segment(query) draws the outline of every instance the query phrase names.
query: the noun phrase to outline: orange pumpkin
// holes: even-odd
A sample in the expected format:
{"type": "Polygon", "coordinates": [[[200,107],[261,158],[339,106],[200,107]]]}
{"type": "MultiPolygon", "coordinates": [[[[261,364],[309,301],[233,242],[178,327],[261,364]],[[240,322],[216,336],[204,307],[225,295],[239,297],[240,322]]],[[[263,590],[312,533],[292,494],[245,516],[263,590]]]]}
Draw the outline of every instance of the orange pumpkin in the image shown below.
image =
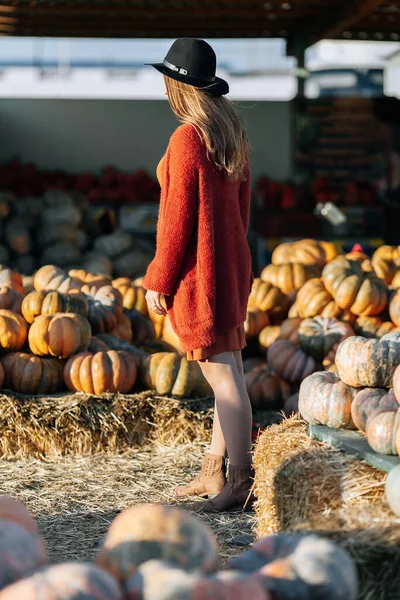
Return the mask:
{"type": "Polygon", "coordinates": [[[376,315],[384,311],[388,301],[388,289],[386,284],[373,273],[366,273],[359,262],[354,260],[349,260],[344,257],[339,256],[325,266],[321,278],[327,290],[333,297],[337,305],[343,309],[347,309],[356,315],[376,315]]]}
{"type": "Polygon", "coordinates": [[[25,319],[28,323],[32,323],[39,314],[45,314],[49,315],[57,313],[74,313],[82,315],[86,317],[88,314],[88,305],[83,294],[63,294],[55,290],[51,291],[43,290],[39,292],[35,291],[30,292],[23,300],[21,309],[25,319]]]}
{"type": "Polygon", "coordinates": [[[260,278],[256,278],[253,283],[250,295],[248,301],[248,308],[258,309],[268,313],[270,317],[280,318],[286,315],[289,308],[289,302],[288,297],[277,288],[270,283],[262,281],[260,278]]]}
{"type": "Polygon", "coordinates": [[[50,290],[57,290],[63,294],[72,290],[80,290],[82,286],[81,280],[70,276],[61,268],[53,265],[45,265],[38,270],[35,275],[33,283],[35,291],[50,290]]]}
{"type": "Polygon", "coordinates": [[[13,351],[21,349],[24,345],[26,341],[28,333],[28,326],[24,318],[20,315],[5,309],[0,309],[0,348],[6,351],[13,351]]]}
{"type": "Polygon", "coordinates": [[[33,394],[46,394],[55,393],[60,391],[64,388],[63,375],[63,361],[52,358],[42,358],[25,353],[19,352],[12,352],[4,356],[1,360],[1,364],[5,374],[4,383],[4,387],[26,395],[33,394]]]}
{"type": "Polygon", "coordinates": [[[377,257],[381,258],[385,260],[392,261],[400,265],[400,246],[395,246],[383,245],[378,247],[374,253],[373,257],[377,257]]]}
{"type": "Polygon", "coordinates": [[[17,272],[13,271],[9,268],[3,265],[0,265],[0,287],[5,286],[11,288],[20,293],[24,295],[24,289],[23,285],[22,276],[17,272]]]}
{"type": "Polygon", "coordinates": [[[373,269],[377,276],[385,282],[386,284],[390,285],[398,269],[398,267],[392,260],[388,260],[380,256],[375,253],[372,258],[371,263],[373,269]]]}
{"type": "Polygon", "coordinates": [[[354,424],[351,415],[351,406],[355,390],[349,386],[341,382],[337,374],[325,371],[314,373],[304,379],[300,386],[299,395],[299,410],[301,415],[308,423],[318,425],[324,425],[334,428],[339,428],[354,429],[354,424]]]}
{"type": "MultiPolygon", "coordinates": [[[[36,535],[31,535],[27,529],[8,519],[0,519],[0,590],[26,576],[30,575],[30,573],[46,564],[47,560],[46,552],[44,544],[40,538],[36,535]]],[[[19,598],[25,598],[24,596],[19,596],[19,598]]],[[[3,590],[0,595],[3,596],[3,590]]]]}
{"type": "Polygon", "coordinates": [[[320,242],[320,243],[325,252],[325,263],[329,262],[338,256],[339,252],[336,246],[333,242],[321,241],[320,242]]]}
{"type": "Polygon", "coordinates": [[[33,536],[39,535],[39,531],[37,523],[30,514],[23,504],[10,496],[6,495],[0,495],[0,520],[9,520],[15,523],[24,529],[33,536]]]}
{"type": "Polygon", "coordinates": [[[95,287],[91,287],[85,285],[80,289],[85,296],[88,303],[88,319],[94,334],[101,333],[110,332],[116,327],[119,316],[123,313],[122,297],[119,291],[110,285],[107,285],[99,288],[95,287]]]}
{"type": "MultiPolygon", "coordinates": [[[[284,243],[278,246],[274,251],[271,258],[272,264],[277,265],[288,263],[297,263],[305,265],[314,265],[318,267],[323,267],[326,263],[327,257],[325,249],[320,242],[312,239],[305,239],[290,243],[284,243]]],[[[332,252],[331,247],[328,252],[332,252]]]]}
{"type": "Polygon", "coordinates": [[[368,416],[366,427],[366,434],[368,443],[375,452],[387,455],[400,455],[400,407],[388,408],[390,407],[379,407],[368,416]]]}
{"type": "Polygon", "coordinates": [[[288,295],[298,290],[303,286],[305,282],[320,275],[320,269],[313,265],[306,265],[294,263],[276,265],[272,264],[264,268],[261,275],[262,280],[270,283],[281,290],[284,294],[288,295]]]}
{"type": "Polygon", "coordinates": [[[379,339],[388,333],[396,329],[395,325],[391,321],[383,320],[379,316],[375,317],[369,317],[366,316],[362,317],[358,317],[354,324],[354,330],[357,335],[367,338],[374,338],[379,339]]]}
{"type": "Polygon", "coordinates": [[[277,340],[269,349],[267,355],[267,361],[275,372],[286,381],[293,383],[299,383],[309,375],[318,370],[319,366],[315,359],[306,355],[301,348],[287,340],[277,340]]]}
{"type": "MultiPolygon", "coordinates": [[[[336,304],[332,297],[326,289],[322,280],[318,278],[308,280],[297,293],[295,308],[298,314],[302,318],[313,317],[319,315],[326,318],[336,318],[342,321],[349,322],[353,322],[357,318],[348,311],[343,309],[336,304]]],[[[293,313],[292,308],[288,315],[291,316],[293,313]]]]}
{"type": "Polygon", "coordinates": [[[393,295],[390,300],[389,309],[389,314],[392,321],[397,327],[400,327],[400,289],[398,289],[393,295]]]}
{"type": "Polygon", "coordinates": [[[391,287],[394,289],[396,289],[400,288],[400,267],[396,272],[393,278],[391,283],[391,287]]]}
{"type": "Polygon", "coordinates": [[[356,393],[351,408],[352,419],[356,427],[365,433],[368,417],[378,408],[398,408],[398,405],[394,395],[393,390],[389,391],[381,388],[364,388],[356,393]]]}
{"type": "Polygon", "coordinates": [[[137,379],[138,369],[136,362],[132,355],[123,351],[108,350],[99,352],[92,354],[89,352],[83,352],[70,358],[65,365],[64,370],[64,380],[69,390],[77,392],[82,392],[99,395],[106,392],[117,393],[127,393],[131,391],[137,379]]]}
{"type": "Polygon", "coordinates": [[[76,600],[80,599],[95,600],[123,600],[124,596],[122,591],[116,580],[103,570],[96,566],[88,563],[76,563],[70,562],[47,567],[31,576],[21,580],[6,588],[1,595],[2,600],[15,600],[19,599],[30,600],[76,600]]]}
{"type": "Polygon", "coordinates": [[[36,318],[29,331],[29,345],[32,352],[39,356],[44,356],[49,355],[63,358],[67,358],[87,348],[89,344],[91,336],[91,328],[87,319],[81,315],[70,313],[57,313],[54,315],[41,315],[36,318]]]}
{"type": "Polygon", "coordinates": [[[146,290],[141,286],[136,285],[129,277],[122,277],[112,281],[112,286],[119,290],[123,299],[123,307],[127,309],[135,309],[145,315],[148,315],[147,303],[145,298],[146,290]]]}
{"type": "Polygon", "coordinates": [[[103,274],[92,273],[87,271],[83,269],[73,269],[68,272],[69,278],[76,279],[82,282],[82,284],[86,284],[92,287],[100,288],[104,286],[111,285],[112,281],[111,277],[103,274]]]}
{"type": "Polygon", "coordinates": [[[347,338],[354,335],[354,331],[349,324],[341,322],[336,319],[327,319],[320,316],[312,318],[304,319],[298,329],[300,345],[304,352],[310,356],[321,362],[332,350],[338,343],[347,338]]]}
{"type": "Polygon", "coordinates": [[[9,310],[15,313],[21,313],[21,306],[24,296],[21,292],[14,289],[6,285],[0,285],[0,309],[4,309],[9,310]]]}
{"type": "Polygon", "coordinates": [[[118,316],[116,325],[110,333],[114,336],[118,338],[126,341],[130,343],[132,342],[133,333],[132,330],[131,322],[129,318],[125,313],[122,313],[118,316]]]}
{"type": "Polygon", "coordinates": [[[180,340],[178,336],[175,332],[173,328],[170,320],[168,316],[164,320],[163,328],[162,339],[174,348],[180,353],[182,353],[182,350],[180,340]]]}
{"type": "Polygon", "coordinates": [[[281,326],[266,326],[260,333],[258,339],[260,348],[263,350],[267,350],[280,336],[281,326]]]}
{"type": "Polygon", "coordinates": [[[248,308],[246,320],[244,326],[247,340],[257,336],[258,336],[262,329],[269,325],[270,320],[267,313],[258,309],[248,308]]]}
{"type": "Polygon", "coordinates": [[[154,559],[165,560],[187,571],[200,571],[204,573],[209,573],[216,570],[218,563],[218,557],[215,539],[210,529],[187,512],[174,507],[157,504],[152,505],[138,505],[130,507],[118,515],[109,528],[102,548],[97,556],[96,563],[111,573],[118,581],[125,582],[134,573],[141,564],[154,559]]]}
{"type": "Polygon", "coordinates": [[[392,379],[396,368],[400,363],[400,344],[390,340],[386,340],[385,336],[379,340],[362,338],[364,337],[355,336],[346,339],[339,345],[336,355],[336,364],[339,376],[342,381],[347,384],[354,387],[368,387],[389,388],[392,384],[392,379]]]}
{"type": "Polygon", "coordinates": [[[291,386],[276,375],[268,364],[257,367],[245,374],[246,387],[248,392],[253,409],[258,410],[273,410],[283,408],[283,403],[291,395],[291,386]]]}

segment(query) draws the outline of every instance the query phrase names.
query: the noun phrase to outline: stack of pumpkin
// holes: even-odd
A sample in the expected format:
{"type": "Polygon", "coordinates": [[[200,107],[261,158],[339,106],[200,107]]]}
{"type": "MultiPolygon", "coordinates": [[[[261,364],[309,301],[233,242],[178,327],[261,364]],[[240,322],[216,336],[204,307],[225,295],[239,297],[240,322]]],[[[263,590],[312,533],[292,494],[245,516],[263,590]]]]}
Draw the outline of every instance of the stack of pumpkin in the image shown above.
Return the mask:
{"type": "Polygon", "coordinates": [[[185,511],[160,505],[140,505],[131,507],[119,514],[111,524],[102,547],[93,562],[72,562],[49,566],[45,546],[39,535],[37,524],[23,505],[9,497],[1,496],[0,501],[0,600],[104,600],[172,600],[179,598],[278,600],[289,600],[295,597],[310,600],[314,598],[355,600],[357,596],[358,580],[354,563],[348,554],[333,543],[314,535],[284,534],[262,539],[248,551],[231,561],[226,570],[218,572],[218,558],[216,542],[210,529],[185,511]]]}
{"type": "Polygon", "coordinates": [[[297,408],[298,387],[307,376],[323,369],[334,372],[336,351],[340,343],[347,338],[356,335],[378,339],[387,333],[400,331],[400,248],[383,246],[376,251],[371,260],[359,250],[339,257],[335,246],[331,243],[307,240],[278,245],[272,256],[272,264],[266,267],[254,282],[249,301],[246,329],[251,359],[245,363],[248,392],[255,408],[283,408],[289,414],[297,408]]]}
{"type": "Polygon", "coordinates": [[[181,397],[203,397],[211,392],[197,363],[186,361],[172,345],[160,339],[163,332],[177,347],[178,343],[167,319],[155,317],[155,325],[148,317],[143,287],[127,278],[113,280],[108,277],[79,270],[66,271],[53,265],[47,265],[38,270],[33,279],[33,289],[26,294],[19,274],[7,268],[0,269],[0,348],[3,354],[0,363],[0,387],[26,394],[52,394],[66,389],[93,394],[112,392],[128,393],[137,385],[165,394],[181,397]]]}
{"type": "Polygon", "coordinates": [[[4,194],[0,199],[0,233],[3,232],[4,244],[0,244],[0,263],[11,264],[16,270],[30,275],[37,267],[51,263],[67,269],[81,267],[89,271],[118,277],[122,275],[137,276],[144,272],[154,253],[153,243],[134,239],[129,233],[119,230],[103,235],[95,217],[81,193],[51,190],[45,193],[43,197],[25,198],[17,198],[4,194]]]}
{"type": "Polygon", "coordinates": [[[305,379],[300,386],[299,399],[299,410],[304,419],[311,424],[320,424],[335,428],[357,429],[365,434],[371,448],[378,453],[389,455],[400,455],[400,332],[386,334],[380,339],[369,339],[358,336],[349,337],[338,346],[335,361],[337,372],[316,372],[305,379]]]}

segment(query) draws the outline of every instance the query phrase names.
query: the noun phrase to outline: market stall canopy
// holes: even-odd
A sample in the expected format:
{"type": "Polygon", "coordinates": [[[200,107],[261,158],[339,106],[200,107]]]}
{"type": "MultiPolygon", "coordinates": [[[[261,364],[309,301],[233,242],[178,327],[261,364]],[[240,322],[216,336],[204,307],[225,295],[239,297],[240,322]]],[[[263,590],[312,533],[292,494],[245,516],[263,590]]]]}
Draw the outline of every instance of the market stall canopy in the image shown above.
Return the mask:
{"type": "Polygon", "coordinates": [[[377,40],[400,40],[400,0],[291,0],[287,2],[256,0],[49,0],[0,0],[0,36],[70,37],[137,38],[172,38],[184,36],[208,38],[256,38],[273,37],[284,38],[296,45],[308,46],[323,38],[377,40]]]}

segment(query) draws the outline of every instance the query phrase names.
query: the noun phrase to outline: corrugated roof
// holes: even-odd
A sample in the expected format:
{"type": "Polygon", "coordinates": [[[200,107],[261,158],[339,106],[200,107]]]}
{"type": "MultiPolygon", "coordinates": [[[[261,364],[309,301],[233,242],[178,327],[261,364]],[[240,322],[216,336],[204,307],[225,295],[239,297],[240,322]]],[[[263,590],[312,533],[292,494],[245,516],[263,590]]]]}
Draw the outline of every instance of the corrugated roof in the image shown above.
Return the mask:
{"type": "Polygon", "coordinates": [[[55,37],[153,38],[173,38],[182,36],[212,38],[244,38],[283,37],[295,44],[308,45],[323,38],[394,40],[400,39],[400,0],[295,0],[277,2],[260,0],[33,0],[0,1],[0,35],[55,37]]]}

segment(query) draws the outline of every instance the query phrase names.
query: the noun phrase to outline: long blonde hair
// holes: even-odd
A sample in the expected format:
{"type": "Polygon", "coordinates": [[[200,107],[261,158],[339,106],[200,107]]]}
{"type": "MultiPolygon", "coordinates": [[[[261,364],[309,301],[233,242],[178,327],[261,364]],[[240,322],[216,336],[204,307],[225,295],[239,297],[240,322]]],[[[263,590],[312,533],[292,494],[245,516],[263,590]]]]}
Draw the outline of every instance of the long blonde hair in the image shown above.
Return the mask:
{"type": "Polygon", "coordinates": [[[164,76],[168,98],[171,107],[180,122],[192,124],[200,134],[205,144],[209,159],[213,161],[219,170],[224,171],[231,181],[246,180],[248,176],[248,155],[249,147],[247,137],[240,118],[232,104],[223,96],[212,96],[203,90],[164,76]]]}

